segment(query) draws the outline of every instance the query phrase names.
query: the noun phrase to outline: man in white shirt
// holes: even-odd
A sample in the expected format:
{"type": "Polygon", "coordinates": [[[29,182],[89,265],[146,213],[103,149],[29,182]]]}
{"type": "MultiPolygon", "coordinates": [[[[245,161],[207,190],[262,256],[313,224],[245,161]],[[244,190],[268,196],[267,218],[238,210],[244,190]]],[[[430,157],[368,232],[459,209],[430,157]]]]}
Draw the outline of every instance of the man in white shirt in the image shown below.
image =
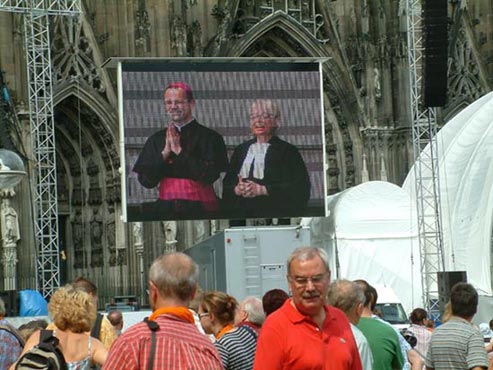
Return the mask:
{"type": "Polygon", "coordinates": [[[363,305],[365,301],[365,297],[363,292],[359,285],[351,281],[342,279],[343,280],[337,280],[331,283],[328,294],[328,303],[344,312],[350,322],[352,331],[356,342],[361,359],[363,370],[372,370],[373,362],[372,354],[367,340],[363,333],[356,326],[359,321],[363,309],[363,305]]]}

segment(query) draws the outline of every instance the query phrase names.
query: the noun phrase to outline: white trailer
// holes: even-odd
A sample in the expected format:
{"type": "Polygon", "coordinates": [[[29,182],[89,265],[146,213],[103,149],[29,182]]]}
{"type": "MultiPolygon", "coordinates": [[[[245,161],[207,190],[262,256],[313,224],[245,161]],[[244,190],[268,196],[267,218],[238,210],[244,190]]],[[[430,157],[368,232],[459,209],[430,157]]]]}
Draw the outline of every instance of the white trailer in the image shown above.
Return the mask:
{"type": "Polygon", "coordinates": [[[280,226],[278,227],[244,227],[227,229],[185,250],[200,266],[200,287],[204,290],[216,290],[225,292],[233,296],[240,301],[248,296],[256,296],[261,298],[265,292],[275,288],[279,288],[288,291],[286,276],[287,272],[286,260],[291,252],[298,247],[310,245],[310,231],[308,227],[296,226],[280,226]]]}

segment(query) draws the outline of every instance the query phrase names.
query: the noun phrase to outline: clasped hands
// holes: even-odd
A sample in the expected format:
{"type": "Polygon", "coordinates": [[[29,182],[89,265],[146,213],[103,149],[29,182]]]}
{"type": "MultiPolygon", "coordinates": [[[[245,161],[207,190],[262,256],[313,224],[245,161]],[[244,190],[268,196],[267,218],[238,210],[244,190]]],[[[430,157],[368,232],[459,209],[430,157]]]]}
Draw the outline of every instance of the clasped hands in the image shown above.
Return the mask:
{"type": "Polygon", "coordinates": [[[252,198],[263,195],[268,195],[267,188],[263,185],[258,184],[250,180],[245,180],[238,174],[238,182],[234,189],[235,195],[246,198],[252,198]]]}
{"type": "Polygon", "coordinates": [[[165,145],[163,151],[161,152],[163,160],[167,160],[172,152],[179,156],[182,150],[180,142],[180,136],[175,126],[171,123],[170,123],[166,132],[166,136],[165,145]]]}

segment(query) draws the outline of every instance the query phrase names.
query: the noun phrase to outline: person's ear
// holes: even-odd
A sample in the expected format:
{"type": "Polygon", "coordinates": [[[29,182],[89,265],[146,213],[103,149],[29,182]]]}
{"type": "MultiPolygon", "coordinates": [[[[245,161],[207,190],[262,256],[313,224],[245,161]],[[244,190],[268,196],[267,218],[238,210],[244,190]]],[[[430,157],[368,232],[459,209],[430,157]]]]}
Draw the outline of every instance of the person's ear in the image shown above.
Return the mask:
{"type": "Polygon", "coordinates": [[[242,322],[246,321],[248,317],[248,313],[244,310],[239,308],[240,312],[240,314],[241,322],[242,322]]]}
{"type": "Polygon", "coordinates": [[[363,307],[363,302],[362,304],[361,302],[357,304],[356,309],[356,313],[358,317],[361,317],[363,311],[364,305],[363,307]]]}
{"type": "Polygon", "coordinates": [[[198,288],[198,284],[196,284],[193,289],[191,295],[190,299],[191,301],[195,298],[198,288]]]}
{"type": "Polygon", "coordinates": [[[149,296],[152,297],[154,302],[155,302],[157,297],[158,297],[159,293],[158,289],[155,284],[151,281],[149,283],[149,296]]]}

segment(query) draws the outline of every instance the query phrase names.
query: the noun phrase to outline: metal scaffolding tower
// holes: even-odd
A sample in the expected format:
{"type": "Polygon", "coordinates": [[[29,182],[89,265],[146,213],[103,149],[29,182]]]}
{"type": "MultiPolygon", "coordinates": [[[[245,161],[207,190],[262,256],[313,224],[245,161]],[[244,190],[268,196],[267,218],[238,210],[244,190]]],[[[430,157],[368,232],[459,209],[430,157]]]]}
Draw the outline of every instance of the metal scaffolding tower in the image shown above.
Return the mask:
{"type": "Polygon", "coordinates": [[[442,230],[439,173],[437,154],[437,142],[436,135],[437,129],[436,112],[435,108],[423,107],[421,96],[422,83],[423,41],[421,0],[406,0],[409,77],[411,120],[414,160],[414,168],[419,240],[421,256],[421,268],[424,302],[432,319],[439,318],[438,283],[437,273],[444,270],[444,264],[442,230]],[[429,144],[429,151],[422,150],[429,144]]]}
{"type": "Polygon", "coordinates": [[[49,297],[60,284],[60,258],[58,240],[58,210],[56,174],[55,132],[54,127],[52,83],[52,71],[50,47],[50,16],[59,15],[66,15],[73,16],[81,13],[79,0],[0,0],[0,11],[24,13],[27,74],[29,87],[29,104],[31,137],[35,172],[34,179],[34,213],[37,271],[37,287],[44,297],[49,297]]]}

